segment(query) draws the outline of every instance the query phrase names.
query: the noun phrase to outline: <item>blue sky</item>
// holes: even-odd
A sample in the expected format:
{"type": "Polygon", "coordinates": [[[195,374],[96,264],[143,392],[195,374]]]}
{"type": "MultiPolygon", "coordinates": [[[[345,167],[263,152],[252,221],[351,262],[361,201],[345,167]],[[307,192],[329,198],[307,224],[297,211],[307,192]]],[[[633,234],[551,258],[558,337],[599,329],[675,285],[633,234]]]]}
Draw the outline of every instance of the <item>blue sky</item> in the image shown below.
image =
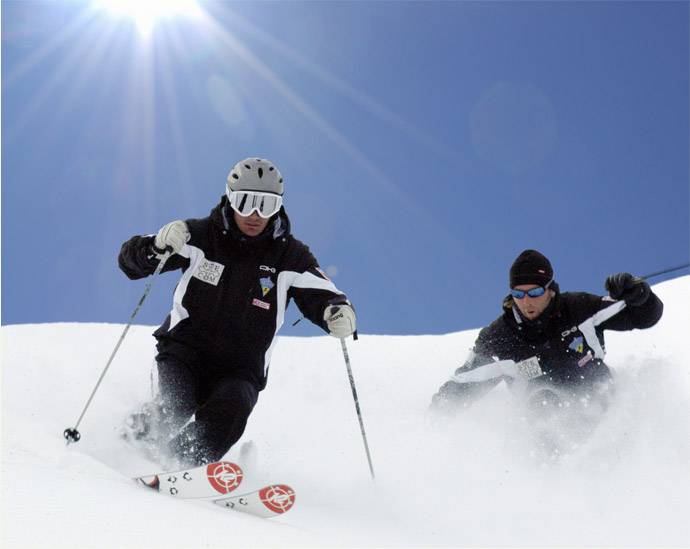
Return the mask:
{"type": "MultiPolygon", "coordinates": [[[[602,293],[605,276],[618,270],[643,274],[689,261],[689,8],[686,2],[268,2],[200,3],[202,17],[165,17],[144,37],[132,20],[85,1],[54,2],[2,1],[2,323],[72,321],[126,322],[144,288],[144,281],[130,282],[116,267],[120,244],[134,234],[152,233],[171,219],[206,216],[224,191],[225,176],[236,160],[259,155],[276,162],[285,178],[285,203],[296,236],[305,242],[357,307],[361,333],[384,334],[442,333],[485,325],[499,314],[511,261],[524,248],[537,248],[551,258],[561,288],[602,293]]],[[[176,276],[170,273],[158,280],[136,323],[158,325],[169,309],[176,276]]],[[[311,335],[319,332],[305,323],[284,327],[282,334],[311,335]]],[[[300,316],[292,305],[286,320],[300,316]]]]}

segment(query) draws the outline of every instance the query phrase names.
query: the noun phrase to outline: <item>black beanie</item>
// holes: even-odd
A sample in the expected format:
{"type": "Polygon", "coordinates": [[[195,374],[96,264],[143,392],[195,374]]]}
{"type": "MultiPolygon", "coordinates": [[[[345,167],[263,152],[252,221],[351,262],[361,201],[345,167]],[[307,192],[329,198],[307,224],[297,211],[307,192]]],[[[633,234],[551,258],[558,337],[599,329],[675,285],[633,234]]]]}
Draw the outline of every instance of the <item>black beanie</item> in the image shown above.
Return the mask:
{"type": "Polygon", "coordinates": [[[553,269],[548,259],[542,254],[535,250],[528,249],[522,252],[514,261],[510,269],[510,288],[525,284],[535,284],[543,287],[553,279],[553,269]]]}

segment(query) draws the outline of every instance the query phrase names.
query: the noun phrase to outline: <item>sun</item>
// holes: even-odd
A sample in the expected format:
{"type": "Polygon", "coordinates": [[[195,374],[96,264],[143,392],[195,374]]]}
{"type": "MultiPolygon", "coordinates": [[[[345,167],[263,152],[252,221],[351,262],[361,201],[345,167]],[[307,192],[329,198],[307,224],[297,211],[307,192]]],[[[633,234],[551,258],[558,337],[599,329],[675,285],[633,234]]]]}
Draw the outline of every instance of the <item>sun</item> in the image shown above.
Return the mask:
{"type": "Polygon", "coordinates": [[[200,15],[200,8],[195,0],[95,0],[94,4],[98,7],[107,11],[114,16],[131,18],[142,36],[149,36],[157,22],[164,18],[168,18],[177,16],[196,17],[200,15]]]}

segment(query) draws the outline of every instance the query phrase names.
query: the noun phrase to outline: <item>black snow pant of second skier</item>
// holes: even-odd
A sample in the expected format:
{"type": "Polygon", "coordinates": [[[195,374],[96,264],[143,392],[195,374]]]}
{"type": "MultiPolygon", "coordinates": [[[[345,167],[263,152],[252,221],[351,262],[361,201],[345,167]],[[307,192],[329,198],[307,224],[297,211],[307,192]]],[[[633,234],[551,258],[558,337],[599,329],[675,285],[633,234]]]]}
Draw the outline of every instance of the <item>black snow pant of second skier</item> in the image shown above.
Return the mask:
{"type": "Polygon", "coordinates": [[[201,465],[220,460],[240,438],[245,429],[248,418],[258,399],[258,391],[249,381],[231,376],[201,375],[204,364],[190,364],[163,352],[157,358],[160,396],[161,400],[161,427],[172,436],[166,450],[184,466],[201,465]],[[187,423],[193,414],[194,420],[187,423]]]}

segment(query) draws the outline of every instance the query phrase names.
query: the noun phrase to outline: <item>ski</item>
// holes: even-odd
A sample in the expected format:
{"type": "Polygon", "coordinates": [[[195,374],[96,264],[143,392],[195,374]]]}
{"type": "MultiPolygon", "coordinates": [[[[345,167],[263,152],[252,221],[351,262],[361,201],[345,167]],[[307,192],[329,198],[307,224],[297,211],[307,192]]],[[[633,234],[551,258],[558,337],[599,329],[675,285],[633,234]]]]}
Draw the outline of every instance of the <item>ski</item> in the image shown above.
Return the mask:
{"type": "Polygon", "coordinates": [[[247,513],[258,517],[269,518],[283,514],[290,510],[294,505],[295,501],[295,492],[291,487],[281,484],[275,484],[266,486],[258,490],[245,494],[232,496],[224,498],[212,499],[213,503],[231,510],[247,513]]]}
{"type": "Polygon", "coordinates": [[[220,461],[201,466],[178,471],[161,473],[145,476],[137,477],[133,479],[139,484],[176,497],[184,499],[205,498],[216,497],[229,494],[238,488],[243,480],[244,474],[239,465],[228,461],[220,461]]]}
{"type": "Polygon", "coordinates": [[[264,518],[268,518],[283,514],[292,508],[295,502],[295,491],[289,486],[282,484],[274,484],[243,494],[227,496],[239,487],[245,475],[239,465],[228,461],[219,461],[202,466],[176,471],[136,477],[134,479],[137,484],[182,499],[201,499],[225,508],[264,518]]]}

